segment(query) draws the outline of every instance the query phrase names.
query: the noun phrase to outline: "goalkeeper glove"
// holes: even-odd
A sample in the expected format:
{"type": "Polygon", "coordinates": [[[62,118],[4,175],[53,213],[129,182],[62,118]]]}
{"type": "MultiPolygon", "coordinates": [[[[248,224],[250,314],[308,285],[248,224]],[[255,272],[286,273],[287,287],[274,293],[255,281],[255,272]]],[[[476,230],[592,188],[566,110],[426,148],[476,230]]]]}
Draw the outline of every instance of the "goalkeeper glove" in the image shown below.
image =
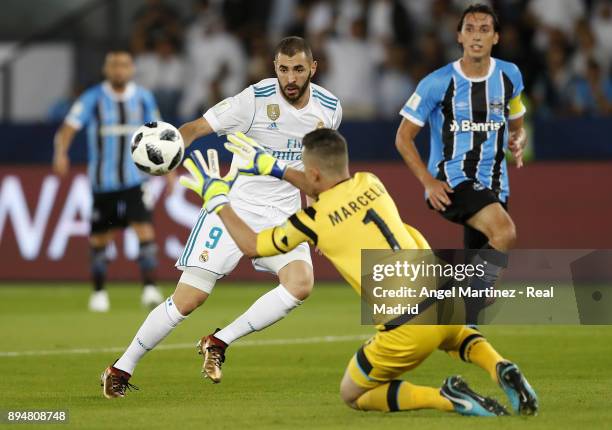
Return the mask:
{"type": "Polygon", "coordinates": [[[179,183],[185,187],[192,190],[203,199],[203,206],[209,213],[221,211],[222,207],[229,203],[228,194],[236,175],[236,171],[230,171],[225,177],[221,178],[220,175],[217,150],[211,149],[207,150],[208,164],[199,150],[193,151],[189,158],[184,161],[183,165],[189,172],[191,176],[180,176],[179,183]]]}
{"type": "Polygon", "coordinates": [[[227,135],[229,141],[225,143],[226,149],[242,158],[243,160],[242,166],[237,167],[239,172],[246,175],[269,175],[277,178],[282,179],[286,169],[286,165],[278,160],[274,157],[266,152],[264,148],[251,138],[242,133],[227,135]]]}

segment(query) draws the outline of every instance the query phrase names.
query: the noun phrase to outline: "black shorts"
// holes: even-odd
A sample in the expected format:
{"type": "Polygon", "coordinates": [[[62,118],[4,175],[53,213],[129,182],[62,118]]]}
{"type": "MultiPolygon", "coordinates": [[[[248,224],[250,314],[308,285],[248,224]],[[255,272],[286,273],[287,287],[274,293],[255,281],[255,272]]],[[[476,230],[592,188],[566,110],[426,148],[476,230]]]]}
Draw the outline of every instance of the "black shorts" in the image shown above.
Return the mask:
{"type": "Polygon", "coordinates": [[[91,233],[102,233],[117,228],[126,228],[130,223],[137,222],[151,222],[152,218],[151,209],[145,204],[143,191],[141,186],[137,186],[129,189],[114,192],[98,193],[93,193],[93,208],[91,220],[91,233]]]}
{"type": "MultiPolygon", "coordinates": [[[[461,183],[454,188],[452,193],[448,194],[452,204],[448,205],[445,211],[439,212],[443,217],[452,222],[464,225],[468,219],[478,212],[484,207],[494,203],[499,203],[506,208],[506,204],[498,199],[498,195],[475,180],[469,180],[461,183]]],[[[427,199],[428,207],[433,208],[427,199]]]]}

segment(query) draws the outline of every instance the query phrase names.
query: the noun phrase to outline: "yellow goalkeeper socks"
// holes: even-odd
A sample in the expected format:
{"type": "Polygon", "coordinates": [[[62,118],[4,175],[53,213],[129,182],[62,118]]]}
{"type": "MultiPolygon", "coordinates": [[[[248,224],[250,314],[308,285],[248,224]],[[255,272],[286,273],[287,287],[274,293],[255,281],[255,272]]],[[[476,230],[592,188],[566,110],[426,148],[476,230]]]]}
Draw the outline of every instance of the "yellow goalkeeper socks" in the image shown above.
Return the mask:
{"type": "Polygon", "coordinates": [[[356,402],[358,408],[362,410],[372,410],[390,412],[407,410],[426,409],[435,409],[443,411],[453,411],[453,404],[447,399],[440,395],[439,389],[428,387],[414,385],[405,381],[394,380],[389,383],[384,384],[368,391],[358,398],[356,402]]]}
{"type": "Polygon", "coordinates": [[[479,338],[474,340],[471,344],[469,344],[465,353],[467,360],[477,365],[489,373],[493,381],[497,383],[498,382],[497,378],[496,367],[497,363],[504,360],[500,354],[494,349],[490,343],[483,338],[479,338]]]}

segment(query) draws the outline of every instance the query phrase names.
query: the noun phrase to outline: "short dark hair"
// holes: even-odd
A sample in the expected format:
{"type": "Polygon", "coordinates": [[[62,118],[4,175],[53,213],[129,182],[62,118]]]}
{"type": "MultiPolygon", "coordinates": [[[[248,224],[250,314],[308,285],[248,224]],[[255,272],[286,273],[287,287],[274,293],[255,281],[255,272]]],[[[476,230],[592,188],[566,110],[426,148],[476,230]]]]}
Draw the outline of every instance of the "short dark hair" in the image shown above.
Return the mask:
{"type": "Polygon", "coordinates": [[[304,39],[300,37],[294,36],[290,36],[285,38],[280,41],[275,49],[274,54],[274,60],[281,53],[290,57],[292,57],[300,52],[304,52],[310,62],[313,60],[312,50],[308,42],[304,39]]]}
{"type": "Polygon", "coordinates": [[[111,46],[107,51],[106,54],[127,54],[131,56],[132,56],[132,54],[131,50],[127,47],[121,44],[111,46]]]}
{"type": "Polygon", "coordinates": [[[320,128],[306,134],[302,141],[305,152],[314,155],[319,161],[319,167],[329,173],[341,173],[346,167],[348,163],[348,152],[346,140],[340,133],[334,130],[326,128],[320,128]]]}
{"type": "Polygon", "coordinates": [[[493,8],[488,5],[480,3],[476,3],[468,6],[463,12],[457,28],[457,32],[461,32],[465,17],[469,14],[479,13],[486,14],[492,17],[493,23],[493,27],[495,32],[500,32],[500,27],[499,18],[493,8]]]}

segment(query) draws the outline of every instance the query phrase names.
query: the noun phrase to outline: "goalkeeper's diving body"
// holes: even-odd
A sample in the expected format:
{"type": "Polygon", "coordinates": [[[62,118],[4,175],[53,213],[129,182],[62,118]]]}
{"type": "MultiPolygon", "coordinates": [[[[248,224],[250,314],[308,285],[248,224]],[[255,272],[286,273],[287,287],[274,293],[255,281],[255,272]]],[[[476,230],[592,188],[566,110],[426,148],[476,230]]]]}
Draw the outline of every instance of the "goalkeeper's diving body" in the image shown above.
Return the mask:
{"type": "MultiPolygon", "coordinates": [[[[284,166],[251,139],[241,134],[228,136],[226,148],[245,159],[245,167],[239,168],[239,174],[254,175],[264,174],[282,178],[316,199],[311,205],[293,214],[281,225],[256,233],[233,211],[228,194],[236,173],[231,171],[224,179],[219,177],[215,150],[208,151],[208,164],[199,151],[183,164],[191,172],[191,178],[181,177],[181,183],[203,197],[205,210],[218,215],[243,253],[250,257],[284,254],[305,241],[319,248],[351,286],[360,294],[360,249],[429,249],[427,242],[415,228],[404,226],[394,202],[379,179],[371,173],[360,172],[350,176],[346,142],[338,132],[328,129],[320,129],[309,133],[303,139],[304,172],[284,166]]],[[[357,351],[350,361],[341,383],[340,394],[346,405],[359,410],[397,411],[429,408],[481,416],[508,415],[506,409],[494,399],[481,396],[470,389],[460,376],[446,378],[441,389],[415,385],[397,377],[416,367],[436,349],[446,351],[450,355],[483,368],[505,392],[515,413],[526,415],[534,415],[538,408],[536,394],[515,364],[501,357],[480,332],[467,326],[401,325],[388,330],[381,329],[357,351]]]]}

